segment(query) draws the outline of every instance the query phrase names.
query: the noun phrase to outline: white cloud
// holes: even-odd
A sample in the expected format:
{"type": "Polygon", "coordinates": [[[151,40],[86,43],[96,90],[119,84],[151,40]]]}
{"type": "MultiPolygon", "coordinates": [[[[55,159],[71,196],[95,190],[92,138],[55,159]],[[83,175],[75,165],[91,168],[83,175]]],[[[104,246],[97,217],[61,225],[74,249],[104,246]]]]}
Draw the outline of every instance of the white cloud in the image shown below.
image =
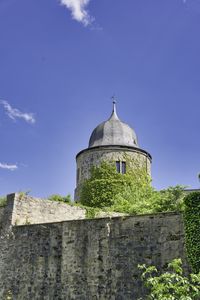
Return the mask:
{"type": "Polygon", "coordinates": [[[84,26],[88,26],[90,24],[94,21],[94,18],[90,16],[86,8],[90,1],[91,0],[60,0],[60,3],[65,6],[71,11],[72,17],[75,20],[84,24],[84,26]]]}
{"type": "Polygon", "coordinates": [[[5,169],[12,171],[16,170],[17,168],[18,170],[18,166],[16,164],[12,165],[10,165],[6,163],[0,163],[0,168],[5,169]]]}
{"type": "Polygon", "coordinates": [[[23,113],[19,110],[15,108],[12,107],[8,102],[4,100],[0,100],[0,104],[2,104],[5,110],[7,115],[13,120],[17,120],[15,119],[19,118],[23,119],[27,122],[32,124],[35,123],[35,119],[32,113],[23,113]]]}

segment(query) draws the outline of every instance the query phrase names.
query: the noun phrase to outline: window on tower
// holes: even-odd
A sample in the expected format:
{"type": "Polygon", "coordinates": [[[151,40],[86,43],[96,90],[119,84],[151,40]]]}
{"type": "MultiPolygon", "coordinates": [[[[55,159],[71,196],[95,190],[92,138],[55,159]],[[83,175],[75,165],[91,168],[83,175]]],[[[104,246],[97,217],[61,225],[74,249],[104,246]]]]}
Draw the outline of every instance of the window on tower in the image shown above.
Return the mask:
{"type": "Polygon", "coordinates": [[[116,169],[119,174],[120,172],[120,161],[116,161],[116,169]]]}
{"type": "Polygon", "coordinates": [[[116,161],[116,168],[117,172],[122,174],[126,174],[126,162],[124,161],[120,162],[122,161],[116,161]]]}
{"type": "Polygon", "coordinates": [[[122,174],[126,174],[126,162],[123,161],[122,164],[122,174]]]}

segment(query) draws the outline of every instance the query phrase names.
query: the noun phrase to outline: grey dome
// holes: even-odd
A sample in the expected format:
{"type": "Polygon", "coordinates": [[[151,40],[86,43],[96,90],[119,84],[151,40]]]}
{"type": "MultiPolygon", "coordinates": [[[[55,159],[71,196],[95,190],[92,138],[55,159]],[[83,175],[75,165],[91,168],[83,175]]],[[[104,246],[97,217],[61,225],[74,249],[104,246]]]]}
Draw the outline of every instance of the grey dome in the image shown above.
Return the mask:
{"type": "Polygon", "coordinates": [[[128,125],[120,120],[117,115],[115,101],[113,103],[113,110],[111,115],[109,119],[106,121],[98,125],[93,131],[90,138],[89,143],[89,148],[98,146],[111,145],[118,145],[123,146],[138,147],[137,137],[133,129],[128,125]]]}

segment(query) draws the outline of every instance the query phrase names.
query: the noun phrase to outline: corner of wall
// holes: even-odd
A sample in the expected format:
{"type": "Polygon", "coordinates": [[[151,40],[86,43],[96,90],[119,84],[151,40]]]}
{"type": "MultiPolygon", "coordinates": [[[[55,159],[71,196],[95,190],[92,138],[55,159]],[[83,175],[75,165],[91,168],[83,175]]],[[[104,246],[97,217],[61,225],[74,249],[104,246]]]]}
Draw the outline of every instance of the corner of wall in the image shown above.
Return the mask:
{"type": "Polygon", "coordinates": [[[8,194],[7,197],[7,203],[5,207],[4,214],[4,221],[6,225],[14,225],[13,222],[14,209],[16,196],[16,193],[11,193],[13,194],[8,194]]]}
{"type": "Polygon", "coordinates": [[[7,233],[5,232],[9,232],[13,224],[12,225],[13,214],[13,210],[15,198],[15,193],[7,195],[7,201],[5,206],[0,208],[0,232],[1,238],[7,233]]]}

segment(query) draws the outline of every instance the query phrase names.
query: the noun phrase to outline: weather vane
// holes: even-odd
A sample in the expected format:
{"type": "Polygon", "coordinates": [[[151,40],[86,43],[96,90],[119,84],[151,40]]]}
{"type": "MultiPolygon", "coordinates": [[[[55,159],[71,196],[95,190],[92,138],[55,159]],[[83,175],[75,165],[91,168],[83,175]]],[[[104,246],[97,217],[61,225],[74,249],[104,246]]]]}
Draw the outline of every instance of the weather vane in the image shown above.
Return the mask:
{"type": "Polygon", "coordinates": [[[116,97],[114,93],[112,97],[111,97],[113,104],[116,104],[117,100],[116,101],[116,97]]]}

